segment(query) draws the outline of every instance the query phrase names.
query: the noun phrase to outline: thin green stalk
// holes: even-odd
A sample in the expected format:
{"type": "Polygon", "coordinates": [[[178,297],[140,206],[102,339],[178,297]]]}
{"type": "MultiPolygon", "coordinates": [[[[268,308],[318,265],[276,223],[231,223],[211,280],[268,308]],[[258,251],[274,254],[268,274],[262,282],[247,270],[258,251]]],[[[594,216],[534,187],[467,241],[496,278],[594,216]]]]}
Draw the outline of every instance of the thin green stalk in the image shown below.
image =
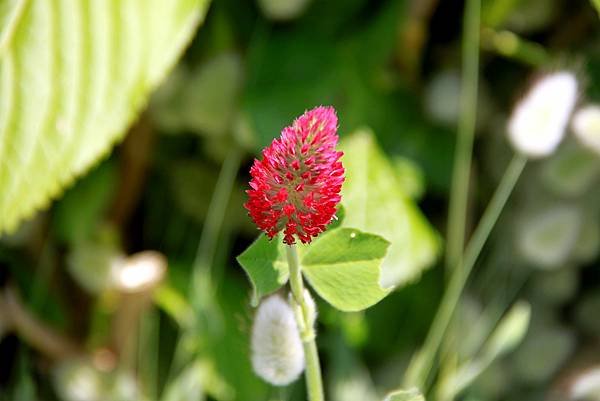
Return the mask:
{"type": "Polygon", "coordinates": [[[202,231],[193,265],[192,278],[190,290],[190,294],[193,300],[199,295],[204,279],[203,271],[211,268],[215,254],[218,240],[223,223],[228,203],[239,168],[242,152],[237,146],[229,152],[222,166],[209,206],[207,213],[207,217],[202,231]]]}
{"type": "MultiPolygon", "coordinates": [[[[194,261],[192,267],[192,278],[190,284],[190,297],[193,310],[196,317],[206,313],[205,309],[208,303],[213,302],[213,287],[211,283],[210,271],[216,251],[219,236],[224,219],[226,210],[239,168],[243,151],[236,146],[227,156],[222,166],[208,209],[206,221],[203,227],[194,261]]],[[[171,381],[174,372],[182,366],[186,355],[185,344],[188,333],[183,332],[179,337],[176,344],[173,361],[167,376],[171,381]]],[[[212,319],[207,319],[216,324],[212,319]]],[[[199,328],[195,324],[194,329],[199,328]]]]}
{"type": "Polygon", "coordinates": [[[319,359],[315,338],[313,317],[308,305],[304,297],[304,288],[299,260],[295,245],[286,246],[286,251],[290,277],[289,280],[292,294],[296,302],[300,306],[302,313],[302,321],[298,321],[303,344],[306,366],[305,374],[308,397],[309,401],[324,401],[324,396],[319,359]]]}
{"type": "Polygon", "coordinates": [[[450,281],[441,301],[430,330],[421,351],[415,355],[408,368],[405,379],[406,385],[418,387],[422,389],[426,384],[433,365],[434,360],[455,310],[466,282],[475,263],[498,218],[515,186],[526,163],[526,158],[522,155],[515,155],[511,161],[501,181],[483,215],[469,242],[462,260],[462,268],[455,268],[452,272],[450,281]]]}
{"type": "Polygon", "coordinates": [[[137,344],[138,346],[138,363],[137,370],[141,379],[147,394],[151,400],[158,400],[159,386],[160,379],[159,376],[159,356],[160,318],[157,310],[145,311],[141,319],[137,344]]]}
{"type": "Polygon", "coordinates": [[[463,69],[461,81],[460,116],[458,127],[450,200],[446,254],[446,265],[448,269],[458,265],[458,261],[463,252],[466,220],[470,172],[476,121],[477,99],[479,67],[480,0],[468,0],[465,8],[462,47],[462,59],[463,69]]]}

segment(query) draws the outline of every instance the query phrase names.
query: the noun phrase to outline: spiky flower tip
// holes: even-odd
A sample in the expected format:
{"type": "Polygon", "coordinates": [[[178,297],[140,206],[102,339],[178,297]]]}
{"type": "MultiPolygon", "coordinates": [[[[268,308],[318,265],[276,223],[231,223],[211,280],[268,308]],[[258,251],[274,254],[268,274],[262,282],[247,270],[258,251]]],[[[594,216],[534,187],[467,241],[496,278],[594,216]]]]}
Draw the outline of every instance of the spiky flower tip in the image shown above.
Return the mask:
{"type": "Polygon", "coordinates": [[[338,141],[337,128],[337,117],[333,108],[320,106],[306,112],[295,120],[292,125],[283,129],[280,138],[274,139],[270,146],[263,150],[261,159],[255,159],[250,171],[251,175],[250,188],[247,192],[249,199],[244,205],[255,224],[271,238],[282,230],[284,235],[283,242],[289,245],[294,244],[296,237],[303,243],[308,243],[319,234],[324,231],[335,215],[337,205],[341,199],[340,192],[344,178],[344,169],[340,159],[343,153],[335,149],[338,141]]]}

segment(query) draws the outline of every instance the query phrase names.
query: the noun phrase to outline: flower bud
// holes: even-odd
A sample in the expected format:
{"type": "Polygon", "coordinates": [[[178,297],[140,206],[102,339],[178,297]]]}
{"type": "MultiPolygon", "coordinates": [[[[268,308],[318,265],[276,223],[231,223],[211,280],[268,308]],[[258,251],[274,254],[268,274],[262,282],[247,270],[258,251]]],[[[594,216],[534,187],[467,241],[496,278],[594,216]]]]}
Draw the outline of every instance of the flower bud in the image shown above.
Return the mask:
{"type": "Polygon", "coordinates": [[[538,80],[516,107],[511,116],[508,127],[509,139],[516,150],[530,157],[541,157],[551,154],[561,142],[572,111],[577,99],[578,85],[575,77],[571,72],[563,71],[547,75],[538,80]]]}
{"type": "Polygon", "coordinates": [[[271,238],[283,231],[283,242],[289,245],[294,244],[298,238],[302,243],[309,243],[331,223],[337,210],[337,206],[341,199],[340,191],[344,180],[344,168],[340,160],[343,153],[335,150],[338,140],[337,128],[338,120],[334,108],[321,106],[308,111],[296,119],[291,126],[284,128],[280,138],[274,139],[270,146],[262,150],[262,159],[255,159],[250,171],[251,176],[250,187],[247,191],[248,199],[244,206],[259,229],[263,231],[271,238]]]}
{"type": "Polygon", "coordinates": [[[572,128],[575,135],[581,143],[597,153],[600,153],[600,105],[589,105],[582,108],[576,112],[573,118],[572,128]]]}
{"type": "Polygon", "coordinates": [[[283,386],[289,384],[297,379],[304,369],[305,364],[303,347],[292,307],[277,294],[264,300],[259,306],[256,314],[252,331],[251,345],[252,351],[252,365],[256,374],[266,381],[274,385],[283,386]]]}

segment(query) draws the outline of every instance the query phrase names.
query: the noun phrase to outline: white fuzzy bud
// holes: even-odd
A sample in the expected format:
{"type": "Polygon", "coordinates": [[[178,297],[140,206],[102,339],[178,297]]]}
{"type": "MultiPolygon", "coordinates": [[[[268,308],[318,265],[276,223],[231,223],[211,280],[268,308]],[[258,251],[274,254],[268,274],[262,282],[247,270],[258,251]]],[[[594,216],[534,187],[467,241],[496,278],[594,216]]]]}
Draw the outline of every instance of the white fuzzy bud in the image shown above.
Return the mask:
{"type": "Polygon", "coordinates": [[[600,105],[589,105],[578,110],[573,117],[572,128],[575,135],[581,143],[595,152],[600,153],[600,105]]]}
{"type": "Polygon", "coordinates": [[[425,90],[425,110],[430,117],[437,122],[450,126],[454,126],[457,122],[460,111],[460,104],[454,100],[460,97],[461,85],[461,78],[459,72],[452,70],[438,73],[432,77],[425,90]]]}
{"type": "Polygon", "coordinates": [[[575,400],[596,400],[600,398],[600,368],[596,367],[587,369],[576,377],[570,387],[570,399],[575,400]]]}
{"type": "Polygon", "coordinates": [[[577,100],[578,85],[575,76],[570,72],[563,71],[550,74],[540,79],[517,105],[511,116],[508,127],[509,138],[513,146],[520,152],[530,157],[541,157],[551,154],[561,142],[572,111],[577,100]]]}
{"type": "Polygon", "coordinates": [[[264,300],[259,306],[256,314],[252,331],[251,347],[252,351],[252,363],[255,373],[266,381],[274,385],[283,386],[289,384],[297,379],[304,369],[305,363],[302,343],[292,307],[280,296],[274,295],[264,300]]]}

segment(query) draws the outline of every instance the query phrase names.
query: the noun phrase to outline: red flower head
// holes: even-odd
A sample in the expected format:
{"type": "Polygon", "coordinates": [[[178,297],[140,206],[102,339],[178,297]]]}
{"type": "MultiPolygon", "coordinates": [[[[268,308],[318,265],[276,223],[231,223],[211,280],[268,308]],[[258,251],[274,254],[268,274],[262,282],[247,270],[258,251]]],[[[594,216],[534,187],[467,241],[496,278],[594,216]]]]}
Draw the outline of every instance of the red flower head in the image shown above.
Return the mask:
{"type": "Polygon", "coordinates": [[[283,229],[285,243],[290,245],[295,243],[295,235],[303,243],[309,243],[313,237],[324,231],[335,215],[337,205],[341,199],[340,192],[344,177],[344,168],[339,160],[343,153],[335,150],[338,139],[337,130],[337,117],[333,108],[321,106],[306,112],[295,120],[291,126],[284,128],[280,138],[274,139],[270,146],[263,150],[261,160],[255,159],[250,171],[252,178],[250,182],[251,189],[247,190],[249,200],[244,206],[257,226],[271,238],[283,229]]]}

